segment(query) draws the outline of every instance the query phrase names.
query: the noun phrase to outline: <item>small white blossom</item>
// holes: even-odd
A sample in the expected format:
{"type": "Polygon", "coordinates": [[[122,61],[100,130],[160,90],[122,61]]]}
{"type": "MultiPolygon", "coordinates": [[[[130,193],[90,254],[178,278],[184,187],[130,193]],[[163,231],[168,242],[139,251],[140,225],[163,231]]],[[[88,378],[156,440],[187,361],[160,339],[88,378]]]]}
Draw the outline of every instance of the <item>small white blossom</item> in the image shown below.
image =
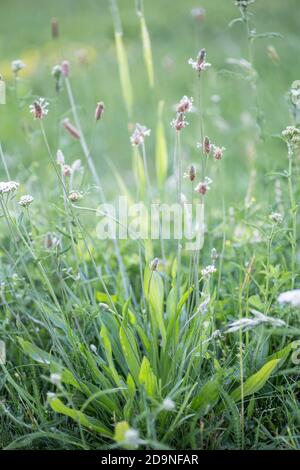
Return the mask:
{"type": "Polygon", "coordinates": [[[207,266],[201,270],[201,275],[205,278],[207,278],[212,274],[216,272],[216,269],[214,265],[209,265],[207,266]]]}
{"type": "Polygon", "coordinates": [[[97,348],[94,344],[90,344],[90,348],[93,353],[97,353],[97,348]]]}
{"type": "Polygon", "coordinates": [[[282,137],[288,142],[294,145],[298,145],[300,142],[300,129],[294,126],[287,126],[282,132],[282,137]]]}
{"type": "Polygon", "coordinates": [[[300,289],[295,289],[293,290],[287,291],[280,294],[277,300],[281,304],[285,304],[285,303],[289,304],[293,307],[300,307],[300,289]]]}
{"type": "Polygon", "coordinates": [[[137,123],[134,131],[130,139],[132,146],[137,146],[143,143],[144,141],[145,136],[149,136],[151,132],[151,130],[144,126],[137,123]]]}
{"type": "Polygon", "coordinates": [[[11,63],[11,68],[13,73],[15,73],[15,74],[27,66],[25,64],[22,60],[16,59],[18,60],[13,60],[11,63]]]}
{"type": "Polygon", "coordinates": [[[52,373],[50,376],[50,381],[52,384],[57,385],[57,386],[61,384],[61,374],[57,373],[52,373]]]}
{"type": "Polygon", "coordinates": [[[50,401],[56,398],[56,394],[52,392],[47,392],[47,397],[48,401],[50,401]]]}
{"type": "Polygon", "coordinates": [[[124,433],[124,437],[123,444],[127,445],[131,447],[137,448],[139,445],[141,441],[139,437],[139,431],[132,428],[130,428],[124,433]]]}
{"type": "Polygon", "coordinates": [[[24,195],[20,198],[19,203],[19,205],[23,207],[27,207],[33,202],[34,198],[30,195],[24,195]]]}
{"type": "Polygon", "coordinates": [[[171,399],[168,397],[166,397],[163,401],[162,406],[164,410],[169,411],[173,411],[176,407],[175,402],[171,399]]]}
{"type": "Polygon", "coordinates": [[[5,182],[0,182],[0,194],[9,193],[10,193],[17,190],[20,184],[14,181],[3,181],[5,182]]]}
{"type": "Polygon", "coordinates": [[[283,219],[283,218],[282,214],[276,212],[272,212],[269,216],[270,220],[275,223],[282,223],[283,219]]]}

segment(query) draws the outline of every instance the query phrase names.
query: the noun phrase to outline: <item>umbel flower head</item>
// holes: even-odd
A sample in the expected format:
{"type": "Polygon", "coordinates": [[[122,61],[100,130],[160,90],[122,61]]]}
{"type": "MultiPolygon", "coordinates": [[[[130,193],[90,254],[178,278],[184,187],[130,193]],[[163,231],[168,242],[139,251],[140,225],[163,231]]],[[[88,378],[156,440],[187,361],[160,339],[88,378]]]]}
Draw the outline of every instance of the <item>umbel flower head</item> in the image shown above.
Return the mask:
{"type": "Polygon", "coordinates": [[[188,65],[189,63],[192,67],[193,68],[199,72],[205,71],[205,70],[211,66],[211,64],[207,62],[206,61],[206,51],[205,49],[201,49],[199,52],[197,57],[196,60],[195,60],[191,58],[188,61],[188,65]]]}
{"type": "Polygon", "coordinates": [[[289,143],[296,146],[300,144],[300,129],[294,126],[287,126],[282,132],[282,137],[289,143]]]}
{"type": "Polygon", "coordinates": [[[269,216],[269,219],[274,223],[279,224],[283,222],[283,215],[280,213],[276,212],[272,212],[269,216]]]}
{"type": "Polygon", "coordinates": [[[5,182],[0,182],[0,195],[11,193],[17,190],[20,184],[14,181],[3,181],[5,182]]]}
{"type": "Polygon", "coordinates": [[[34,101],[29,107],[31,113],[34,115],[34,119],[43,119],[48,113],[48,109],[49,103],[44,99],[46,98],[38,98],[40,99],[34,101]]]}
{"type": "Polygon", "coordinates": [[[19,205],[23,207],[27,207],[33,202],[34,198],[30,195],[24,195],[20,198],[19,203],[19,205]]]}
{"type": "Polygon", "coordinates": [[[145,126],[144,126],[138,123],[137,123],[134,131],[131,137],[130,136],[130,141],[133,147],[134,146],[138,146],[144,142],[144,139],[145,137],[150,135],[151,132],[152,131],[145,126]]]}

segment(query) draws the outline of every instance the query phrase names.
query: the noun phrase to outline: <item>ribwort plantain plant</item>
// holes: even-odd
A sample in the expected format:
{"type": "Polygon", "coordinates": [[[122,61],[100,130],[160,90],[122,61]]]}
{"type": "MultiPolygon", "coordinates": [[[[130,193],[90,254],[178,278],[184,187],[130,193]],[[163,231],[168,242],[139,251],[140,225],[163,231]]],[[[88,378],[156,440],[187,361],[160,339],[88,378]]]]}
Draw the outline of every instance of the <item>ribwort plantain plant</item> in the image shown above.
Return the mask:
{"type": "MultiPolygon", "coordinates": [[[[298,416],[299,316],[298,170],[300,131],[298,125],[298,87],[295,81],[290,93],[291,123],[277,139],[272,138],[284,127],[284,111],[273,120],[261,119],[270,115],[260,89],[268,75],[268,68],[262,69],[258,47],[254,57],[253,44],[256,39],[278,37],[275,33],[258,33],[254,30],[252,11],[258,3],[251,0],[236,0],[231,6],[220,4],[213,22],[211,2],[192,10],[193,18],[201,28],[193,46],[185,20],[190,9],[181,2],[177,7],[182,15],[160,5],[159,18],[151,2],[132,1],[129,14],[122,2],[110,0],[97,17],[97,52],[64,46],[64,21],[53,18],[46,67],[40,54],[37,76],[29,59],[12,61],[12,75],[8,82],[8,103],[5,132],[1,130],[0,233],[0,446],[5,449],[163,449],[300,449],[298,416]],[[247,59],[228,59],[229,65],[238,67],[241,74],[226,74],[222,68],[228,51],[241,52],[230,36],[243,37],[246,29],[247,59]],[[246,28],[219,32],[226,13],[232,15],[236,5],[241,15],[230,24],[246,28]],[[286,164],[282,156],[282,139],[288,150],[287,171],[276,171],[286,164]],[[271,172],[267,174],[260,155],[269,154],[271,172]],[[167,34],[159,21],[166,15],[171,26],[167,34]],[[244,149],[249,140],[250,170],[245,163],[244,149]],[[10,112],[12,117],[14,141],[8,139],[10,112]],[[124,212],[116,205],[126,199],[124,212]],[[189,95],[195,81],[195,100],[189,95]],[[254,107],[256,133],[250,111],[254,107]],[[195,58],[187,59],[190,50],[195,50],[195,58]],[[162,209],[168,208],[168,226],[162,209]],[[140,209],[141,217],[135,217],[135,208],[140,209]],[[174,148],[173,163],[169,153],[174,148]]],[[[278,74],[287,72],[269,45],[265,52],[278,74]]],[[[257,14],[257,25],[265,22],[257,14]]]]}

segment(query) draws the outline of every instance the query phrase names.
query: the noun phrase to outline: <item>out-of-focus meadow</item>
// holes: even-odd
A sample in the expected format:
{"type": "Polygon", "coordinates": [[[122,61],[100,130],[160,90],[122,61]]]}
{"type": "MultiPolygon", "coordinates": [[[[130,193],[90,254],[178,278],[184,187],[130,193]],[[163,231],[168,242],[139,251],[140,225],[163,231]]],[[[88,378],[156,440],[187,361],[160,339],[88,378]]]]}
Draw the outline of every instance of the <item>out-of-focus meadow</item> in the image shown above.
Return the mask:
{"type": "MultiPolygon", "coordinates": [[[[121,0],[119,5],[134,92],[134,109],[130,121],[145,123],[150,129],[155,129],[158,99],[165,100],[164,117],[166,124],[171,120],[174,104],[182,95],[197,96],[195,75],[187,62],[202,46],[207,49],[209,62],[213,64],[206,81],[204,103],[207,134],[226,147],[225,186],[228,203],[233,204],[245,197],[254,158],[258,172],[254,190],[257,200],[262,194],[265,202],[271,202],[274,195],[273,186],[266,174],[282,169],[284,145],[273,136],[278,134],[288,121],[288,108],[284,96],[298,72],[297,58],[300,46],[300,40],[297,34],[299,21],[299,6],[296,0],[285,2],[278,0],[257,1],[255,7],[255,27],[258,32],[272,31],[280,33],[283,37],[256,39],[254,43],[254,65],[259,75],[258,84],[259,106],[264,118],[264,139],[254,146],[253,139],[257,132],[249,83],[236,75],[241,71],[225,62],[229,58],[248,58],[247,43],[243,24],[238,23],[229,28],[230,21],[238,15],[233,1],[215,2],[204,0],[200,3],[205,10],[205,20],[197,21],[190,12],[200,5],[194,1],[174,2],[170,0],[145,2],[145,12],[152,42],[155,72],[155,93],[149,89],[143,59],[138,18],[133,0],[121,0]],[[279,58],[271,57],[270,46],[276,49],[279,58]]],[[[71,62],[71,78],[84,130],[89,138],[93,133],[93,111],[97,100],[103,100],[106,106],[105,117],[93,138],[93,153],[97,166],[106,177],[105,181],[110,189],[110,173],[106,160],[111,160],[123,173],[129,185],[132,181],[130,144],[128,138],[128,119],[121,93],[115,50],[112,19],[108,2],[104,0],[82,0],[41,2],[37,0],[17,1],[2,0],[1,8],[0,72],[7,81],[8,92],[7,105],[0,108],[1,140],[5,152],[10,155],[9,164],[15,175],[22,172],[22,179],[30,174],[32,169],[43,178],[50,168],[44,150],[35,140],[27,104],[36,96],[46,96],[50,103],[50,111],[47,121],[47,131],[52,143],[63,148],[68,146],[68,153],[75,157],[80,153],[77,142],[72,142],[52,124],[61,119],[68,108],[66,99],[63,95],[56,100],[51,67],[66,58],[71,62]],[[23,111],[20,116],[14,93],[8,91],[13,79],[10,64],[13,59],[22,59],[27,67],[19,73],[18,95],[23,111]],[[59,21],[59,40],[51,39],[50,20],[54,17],[59,21]],[[26,134],[33,138],[28,140],[26,134]]],[[[193,119],[185,139],[186,163],[198,160],[195,138],[196,119],[193,119]]],[[[167,126],[169,152],[171,157],[173,142],[171,128],[167,126]]],[[[154,158],[154,139],[149,144],[149,156],[154,158]]],[[[211,199],[220,197],[216,189],[211,199]]]]}

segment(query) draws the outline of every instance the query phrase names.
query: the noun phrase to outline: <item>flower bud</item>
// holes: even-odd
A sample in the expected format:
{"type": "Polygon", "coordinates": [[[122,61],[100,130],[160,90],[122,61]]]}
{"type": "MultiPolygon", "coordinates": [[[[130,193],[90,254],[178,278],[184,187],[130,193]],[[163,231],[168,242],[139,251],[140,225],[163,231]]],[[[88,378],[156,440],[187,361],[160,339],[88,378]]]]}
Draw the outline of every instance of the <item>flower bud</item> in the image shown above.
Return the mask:
{"type": "Polygon", "coordinates": [[[104,104],[101,100],[101,102],[98,102],[96,107],[95,114],[95,119],[96,121],[100,120],[104,111],[104,104]]]}

